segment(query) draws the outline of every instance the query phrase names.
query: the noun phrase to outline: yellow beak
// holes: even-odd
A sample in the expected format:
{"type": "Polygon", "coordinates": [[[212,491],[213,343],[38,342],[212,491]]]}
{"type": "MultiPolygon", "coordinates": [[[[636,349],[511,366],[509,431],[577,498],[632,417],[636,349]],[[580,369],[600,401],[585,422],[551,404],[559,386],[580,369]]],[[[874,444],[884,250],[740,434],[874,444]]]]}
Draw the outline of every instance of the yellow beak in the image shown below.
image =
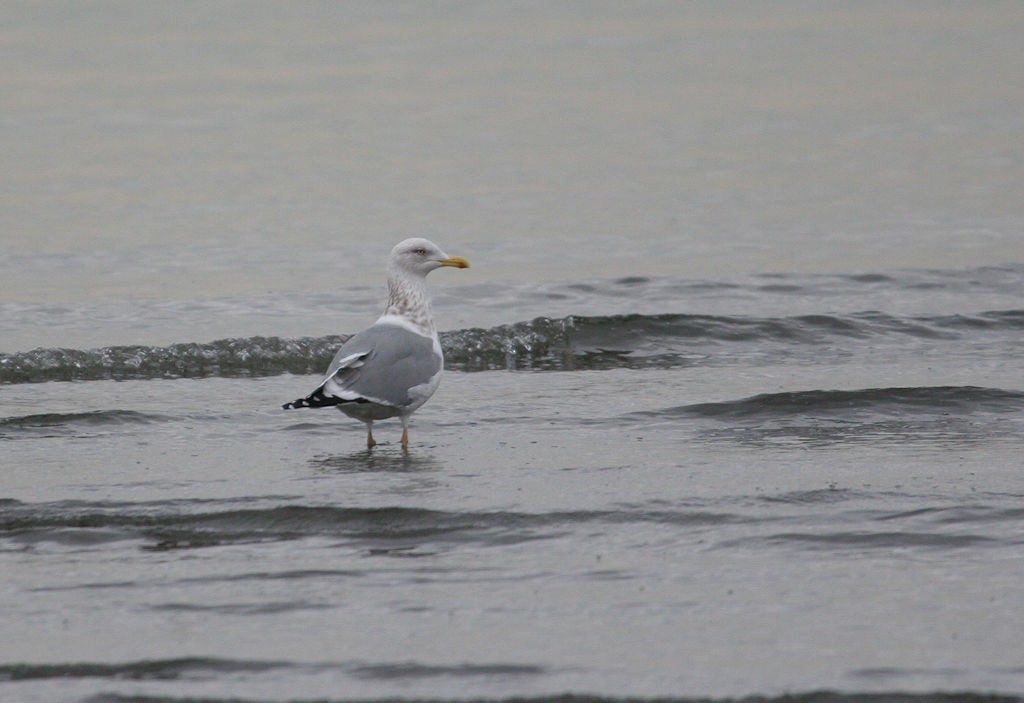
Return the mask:
{"type": "Polygon", "coordinates": [[[462,269],[470,267],[467,259],[459,256],[453,256],[440,261],[441,266],[448,266],[462,269]]]}

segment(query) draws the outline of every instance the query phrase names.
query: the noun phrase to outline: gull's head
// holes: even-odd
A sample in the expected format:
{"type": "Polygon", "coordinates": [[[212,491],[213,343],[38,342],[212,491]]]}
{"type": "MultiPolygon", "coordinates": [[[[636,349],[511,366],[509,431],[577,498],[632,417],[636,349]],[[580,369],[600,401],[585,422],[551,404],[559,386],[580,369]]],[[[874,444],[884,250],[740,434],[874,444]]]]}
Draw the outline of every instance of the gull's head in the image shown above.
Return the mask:
{"type": "Polygon", "coordinates": [[[434,243],[424,238],[411,238],[403,241],[396,245],[391,252],[390,267],[412,274],[425,277],[430,271],[442,267],[469,268],[469,263],[465,258],[456,256],[449,256],[434,243]]]}

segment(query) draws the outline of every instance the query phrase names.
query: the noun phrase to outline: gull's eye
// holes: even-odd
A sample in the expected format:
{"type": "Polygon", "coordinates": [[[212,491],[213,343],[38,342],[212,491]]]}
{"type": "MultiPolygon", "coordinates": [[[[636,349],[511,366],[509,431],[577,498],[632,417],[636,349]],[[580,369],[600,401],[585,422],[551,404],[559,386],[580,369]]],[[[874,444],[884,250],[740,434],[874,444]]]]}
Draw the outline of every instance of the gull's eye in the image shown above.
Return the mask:
{"type": "Polygon", "coordinates": [[[412,250],[412,254],[413,253],[420,256],[426,256],[427,254],[427,250],[423,248],[419,248],[412,250]]]}

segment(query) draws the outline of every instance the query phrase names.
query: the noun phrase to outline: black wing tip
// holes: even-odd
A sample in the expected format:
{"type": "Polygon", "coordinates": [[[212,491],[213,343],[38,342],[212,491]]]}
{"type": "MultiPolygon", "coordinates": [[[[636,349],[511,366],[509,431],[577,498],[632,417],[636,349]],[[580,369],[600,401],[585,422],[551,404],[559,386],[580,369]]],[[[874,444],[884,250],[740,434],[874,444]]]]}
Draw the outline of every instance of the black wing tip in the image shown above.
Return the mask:
{"type": "Polygon", "coordinates": [[[336,405],[338,401],[333,398],[329,398],[317,390],[316,392],[303,398],[297,398],[291,402],[280,406],[285,410],[297,410],[303,407],[322,407],[326,405],[336,405]]]}
{"type": "Polygon", "coordinates": [[[368,399],[362,397],[358,397],[354,399],[342,399],[335,397],[324,395],[321,389],[304,398],[300,398],[282,405],[282,409],[286,410],[295,409],[325,407],[350,403],[362,404],[373,402],[368,399]]]}
{"type": "Polygon", "coordinates": [[[300,398],[288,403],[282,405],[283,410],[293,409],[323,407],[336,405],[342,402],[340,399],[324,395],[322,389],[318,389],[308,396],[304,398],[300,398]]]}

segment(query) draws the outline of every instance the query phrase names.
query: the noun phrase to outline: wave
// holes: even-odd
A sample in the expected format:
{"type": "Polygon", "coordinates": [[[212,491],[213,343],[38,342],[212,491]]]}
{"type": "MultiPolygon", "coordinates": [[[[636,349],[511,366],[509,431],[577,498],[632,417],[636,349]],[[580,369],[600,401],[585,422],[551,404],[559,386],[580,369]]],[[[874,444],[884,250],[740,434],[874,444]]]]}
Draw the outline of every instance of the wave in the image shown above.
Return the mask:
{"type": "Polygon", "coordinates": [[[934,549],[959,549],[991,545],[1000,541],[987,536],[967,534],[945,534],[902,532],[854,532],[808,533],[784,533],[725,541],[719,546],[724,548],[739,547],[760,548],[765,546],[796,547],[811,551],[820,550],[832,553],[841,550],[863,551],[917,548],[925,550],[934,549]]]}
{"type": "Polygon", "coordinates": [[[205,657],[184,657],[171,659],[145,660],[133,662],[111,663],[0,664],[0,681],[20,681],[46,679],[96,678],[120,680],[150,680],[171,681],[206,679],[214,675],[251,675],[279,669],[305,669],[313,673],[329,669],[339,669],[356,678],[381,680],[402,679],[418,679],[442,676],[459,677],[539,675],[548,670],[541,666],[505,663],[442,665],[428,665],[415,662],[385,663],[353,662],[334,664],[304,664],[281,661],[246,660],[205,657]]]}
{"type": "MultiPolygon", "coordinates": [[[[267,671],[288,670],[297,673],[316,674],[335,669],[356,678],[376,680],[398,680],[449,677],[539,676],[552,671],[543,665],[497,662],[448,665],[426,664],[415,661],[311,663],[205,657],[183,657],[111,663],[0,664],[0,681],[22,681],[56,679],[102,679],[136,681],[156,680],[161,681],[207,680],[214,675],[258,675],[267,671]]],[[[759,697],[739,700],[762,703],[932,703],[1021,703],[1021,697],[994,694],[950,693],[868,693],[864,694],[818,691],[805,694],[789,693],[777,698],[759,697]]],[[[558,694],[553,696],[518,697],[514,699],[523,703],[606,703],[656,701],[663,703],[714,702],[711,698],[692,699],[679,697],[644,698],[640,697],[621,698],[591,695],[558,694]]],[[[942,671],[886,667],[854,670],[851,674],[862,679],[879,679],[926,673],[955,673],[947,668],[942,671]]],[[[109,692],[88,701],[162,701],[166,702],[198,700],[136,695],[124,696],[109,692]]],[[[209,703],[226,699],[202,698],[209,703]]],[[[423,702],[447,700],[422,698],[423,702]]],[[[230,698],[237,703],[244,699],[230,698]]]]}
{"type": "MultiPolygon", "coordinates": [[[[203,657],[188,657],[108,663],[0,664],[0,682],[65,681],[80,679],[117,681],[157,681],[180,684],[223,677],[236,681],[270,672],[281,672],[294,676],[321,676],[330,670],[355,679],[399,682],[438,677],[454,678],[535,677],[553,673],[550,666],[507,662],[467,663],[452,665],[427,664],[415,661],[310,663],[203,657]]],[[[567,693],[492,699],[524,703],[717,703],[898,703],[1024,703],[1024,698],[1018,695],[968,691],[915,693],[905,692],[878,692],[878,681],[897,683],[900,678],[926,675],[944,677],[969,672],[958,669],[934,669],[881,667],[850,671],[852,677],[870,685],[872,692],[863,693],[823,690],[787,693],[780,696],[753,696],[746,698],[692,698],[677,696],[644,697],[640,696],[621,697],[567,693]]],[[[201,700],[190,695],[104,692],[88,697],[89,703],[188,703],[201,700]]],[[[204,703],[254,703],[255,699],[202,697],[204,703]]],[[[466,699],[421,698],[422,703],[444,703],[466,699]]],[[[1012,673],[1017,669],[993,667],[987,671],[994,675],[1012,673]]]]}
{"type": "MultiPolygon", "coordinates": [[[[548,696],[518,696],[510,698],[488,700],[522,703],[1024,703],[1024,697],[983,692],[960,691],[951,693],[907,693],[901,690],[879,693],[853,693],[833,691],[816,691],[808,693],[789,693],[779,696],[754,696],[747,698],[689,698],[677,696],[663,696],[653,697],[631,696],[626,698],[588,694],[560,694],[548,696]]],[[[197,703],[201,700],[191,697],[148,696],[143,694],[123,695],[115,693],[102,693],[88,698],[88,703],[197,703]]],[[[924,674],[938,675],[962,672],[954,669],[924,670],[893,668],[857,670],[857,675],[866,680],[885,679],[924,674]]],[[[513,673],[542,673],[534,670],[518,671],[521,667],[511,664],[511,672],[499,664],[493,674],[488,672],[488,667],[481,667],[480,674],[497,675],[513,673]]],[[[203,698],[201,703],[256,703],[267,699],[219,698],[203,698]]],[[[421,703],[452,703],[468,700],[464,698],[421,698],[415,699],[421,703]]],[[[441,675],[467,675],[461,671],[441,671],[441,675]]],[[[340,699],[316,699],[328,703],[340,699]]],[[[0,667],[0,681],[5,671],[0,667]]],[[[414,664],[398,666],[413,668],[414,664]]]]}
{"type": "Polygon", "coordinates": [[[306,374],[321,371],[346,337],[328,336],[320,338],[284,339],[276,337],[256,337],[227,339],[206,343],[182,343],[164,347],[131,345],[127,346],[113,346],[89,350],[59,349],[41,349],[0,356],[0,383],[11,383],[114,379],[119,380],[140,379],[262,376],[290,373],[306,374]]]}
{"type": "MultiPolygon", "coordinates": [[[[787,521],[788,517],[764,514],[779,505],[798,505],[801,509],[790,517],[803,526],[808,508],[824,510],[837,531],[826,535],[787,530],[769,537],[775,542],[799,542],[812,549],[832,543],[862,547],[961,547],[968,543],[995,547],[1020,544],[1016,537],[1005,538],[1005,530],[992,530],[993,525],[1022,522],[1024,508],[982,498],[959,506],[942,505],[897,512],[883,510],[870,513],[858,507],[860,493],[835,489],[745,501],[698,501],[676,506],[659,502],[599,510],[556,511],[536,513],[501,511],[450,511],[392,506],[376,508],[293,504],[238,508],[230,501],[183,500],[160,503],[132,503],[65,501],[32,504],[10,499],[0,502],[0,540],[19,545],[66,544],[73,547],[135,541],[141,550],[158,552],[237,544],[292,541],[308,538],[338,539],[374,557],[415,557],[464,544],[497,547],[562,537],[569,532],[618,525],[655,525],[662,530],[700,531],[728,526],[731,532],[752,532],[735,543],[764,539],[763,526],[787,521]],[[932,535],[934,541],[923,541],[922,535],[932,535]]],[[[280,572],[264,571],[216,576],[220,581],[357,577],[358,573],[327,569],[280,572]]],[[[74,588],[132,587],[130,583],[87,583],[74,588]]],[[[187,577],[188,582],[210,577],[187,577]]]]}
{"type": "Polygon", "coordinates": [[[701,510],[573,511],[534,514],[507,512],[454,512],[402,507],[362,508],[331,506],[279,505],[263,508],[180,511],[190,505],[97,503],[70,501],[48,504],[28,504],[13,500],[0,501],[0,537],[25,542],[91,543],[142,540],[145,550],[161,551],[240,543],[291,540],[315,536],[342,538],[363,545],[371,554],[388,554],[393,549],[404,550],[421,543],[480,543],[502,545],[557,537],[567,526],[584,523],[620,523],[651,522],[669,525],[716,525],[743,519],[728,513],[701,510]]]}
{"type": "Polygon", "coordinates": [[[105,664],[93,663],[17,664],[0,664],[0,681],[21,681],[39,679],[101,678],[123,680],[174,680],[218,674],[258,673],[272,669],[291,666],[287,663],[193,657],[185,658],[105,664]]]}
{"type": "MultiPolygon", "coordinates": [[[[700,363],[730,344],[756,348],[760,345],[817,346],[852,340],[894,336],[930,340],[953,340],[988,333],[1024,331],[1024,310],[1001,310],[969,315],[901,317],[873,311],[844,315],[803,315],[787,317],[758,317],[679,314],[545,317],[486,329],[473,328],[440,333],[447,368],[465,372],[504,369],[571,370],[622,368],[665,368],[700,363]]],[[[347,336],[333,336],[290,338],[264,336],[224,339],[206,343],[181,343],[163,347],[131,345],[84,350],[50,348],[0,355],[0,384],[55,381],[268,376],[286,373],[315,374],[322,372],[347,336]]]]}
{"type": "Polygon", "coordinates": [[[7,440],[33,438],[49,438],[67,436],[85,437],[103,433],[125,425],[145,425],[172,420],[170,416],[115,409],[70,413],[46,413],[7,417],[0,417],[0,440],[7,440]]]}
{"type": "Polygon", "coordinates": [[[817,390],[764,394],[737,400],[695,404],[629,413],[620,417],[620,421],[640,426],[663,423],[691,423],[691,429],[702,439],[759,447],[797,444],[803,447],[830,447],[854,443],[878,444],[915,442],[965,444],[1020,437],[1022,432],[1021,417],[1024,410],[1024,391],[964,386],[941,386],[847,390],[817,390]]]}
{"type": "Polygon", "coordinates": [[[632,413],[627,417],[642,419],[666,417],[706,418],[720,420],[749,420],[760,421],[798,415],[821,417],[826,416],[839,416],[849,418],[859,413],[869,413],[874,416],[897,413],[901,416],[915,413],[948,415],[980,412],[999,413],[1013,413],[1024,410],[1024,392],[1003,389],[966,386],[939,386],[935,387],[909,387],[845,390],[817,390],[763,394],[737,400],[686,405],[661,410],[632,413]]]}
{"type": "MultiPolygon", "coordinates": [[[[683,427],[705,439],[737,441],[746,444],[772,444],[780,441],[822,446],[854,441],[942,441],[969,442],[1022,436],[1024,429],[1024,391],[970,386],[926,386],[831,390],[819,389],[763,394],[738,399],[682,405],[588,418],[571,417],[571,422],[620,429],[624,424],[639,427],[668,424],[683,427]]],[[[168,415],[116,409],[68,413],[44,413],[0,418],[0,441],[63,437],[96,437],[140,426],[217,418],[209,414],[168,415]]],[[[317,457],[310,460],[318,469],[331,472],[414,471],[437,467],[425,458],[358,455],[317,457]]],[[[318,424],[298,423],[282,428],[288,431],[322,430],[318,424]]]]}

